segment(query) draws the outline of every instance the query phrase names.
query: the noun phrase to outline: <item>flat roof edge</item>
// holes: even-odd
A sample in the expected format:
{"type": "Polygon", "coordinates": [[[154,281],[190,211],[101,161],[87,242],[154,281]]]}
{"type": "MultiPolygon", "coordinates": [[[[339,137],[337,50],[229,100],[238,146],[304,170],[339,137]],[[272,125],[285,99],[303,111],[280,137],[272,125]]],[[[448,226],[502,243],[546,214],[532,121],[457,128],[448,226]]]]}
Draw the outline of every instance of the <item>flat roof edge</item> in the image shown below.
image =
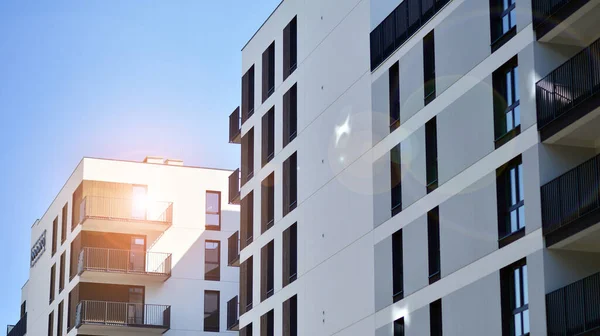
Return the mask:
{"type": "Polygon", "coordinates": [[[271,13],[267,18],[255,32],[252,36],[246,43],[242,48],[241,51],[243,51],[254,38],[263,27],[279,8],[285,0],[281,0],[281,1],[277,6],[271,13]]]}

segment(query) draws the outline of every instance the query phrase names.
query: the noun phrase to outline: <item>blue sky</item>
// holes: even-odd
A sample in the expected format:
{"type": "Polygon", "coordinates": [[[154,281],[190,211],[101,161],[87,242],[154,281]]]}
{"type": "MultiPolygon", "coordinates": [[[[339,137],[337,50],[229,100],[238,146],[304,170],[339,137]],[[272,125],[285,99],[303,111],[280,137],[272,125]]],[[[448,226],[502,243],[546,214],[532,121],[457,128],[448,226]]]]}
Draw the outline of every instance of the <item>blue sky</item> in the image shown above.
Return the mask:
{"type": "Polygon", "coordinates": [[[228,144],[228,115],[240,102],[241,49],[281,0],[194,0],[160,1],[136,0],[36,1],[2,0],[0,6],[0,140],[4,162],[0,167],[0,210],[3,233],[0,237],[0,256],[4,263],[0,281],[0,327],[18,322],[20,291],[28,276],[30,226],[45,210],[83,156],[139,160],[148,154],[181,159],[190,165],[233,168],[239,165],[239,146],[228,144]]]}

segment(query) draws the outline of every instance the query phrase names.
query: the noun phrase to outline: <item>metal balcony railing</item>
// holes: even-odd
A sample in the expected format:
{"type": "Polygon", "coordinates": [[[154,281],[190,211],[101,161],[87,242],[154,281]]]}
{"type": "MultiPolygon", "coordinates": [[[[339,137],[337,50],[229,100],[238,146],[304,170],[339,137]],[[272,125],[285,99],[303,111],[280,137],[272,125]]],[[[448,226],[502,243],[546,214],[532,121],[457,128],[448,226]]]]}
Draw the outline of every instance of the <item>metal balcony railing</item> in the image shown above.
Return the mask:
{"type": "Polygon", "coordinates": [[[597,273],[546,295],[547,327],[548,335],[555,336],[560,336],[583,335],[583,333],[600,329],[600,273],[597,273]]]}
{"type": "Polygon", "coordinates": [[[144,221],[161,222],[167,224],[171,224],[173,215],[173,204],[170,202],[161,202],[116,198],[93,196],[86,196],[82,201],[80,205],[80,222],[82,222],[87,218],[96,218],[114,220],[139,221],[144,221]]]}
{"type": "Polygon", "coordinates": [[[532,3],[533,21],[534,27],[537,27],[544,23],[548,21],[555,21],[552,23],[557,23],[553,16],[559,12],[565,7],[571,3],[579,2],[576,0],[533,0],[532,3]]]}
{"type": "Polygon", "coordinates": [[[239,325],[238,302],[238,296],[236,295],[235,297],[228,301],[227,306],[227,330],[236,330],[239,325]]]}
{"type": "Polygon", "coordinates": [[[231,235],[228,239],[228,266],[232,266],[237,263],[239,263],[240,239],[239,241],[239,231],[236,231],[235,233],[231,235]]]}
{"type": "Polygon", "coordinates": [[[241,139],[241,124],[240,111],[240,107],[237,107],[232,113],[229,117],[229,142],[232,143],[240,143],[241,139]]]}
{"type": "Polygon", "coordinates": [[[600,185],[599,181],[600,171],[600,155],[587,161],[546,184],[541,187],[542,219],[543,230],[545,234],[549,233],[566,225],[594,210],[600,208],[600,185]]]}
{"type": "Polygon", "coordinates": [[[84,300],[79,303],[76,310],[76,325],[78,328],[85,324],[119,326],[152,327],[161,327],[166,329],[170,329],[170,323],[171,307],[167,305],[159,305],[136,303],[110,302],[84,300]]]}
{"type": "Polygon", "coordinates": [[[26,312],[16,325],[11,325],[7,326],[7,336],[22,336],[26,335],[27,331],[27,314],[26,312]]]}
{"type": "Polygon", "coordinates": [[[162,275],[170,276],[171,272],[172,255],[169,253],[143,252],[113,249],[84,247],[79,254],[78,267],[78,274],[80,275],[85,271],[92,271],[139,274],[162,275]]]}
{"type": "Polygon", "coordinates": [[[238,167],[229,177],[229,204],[239,204],[240,200],[240,170],[238,167]]]}
{"type": "Polygon", "coordinates": [[[600,40],[596,40],[592,44],[564,63],[538,82],[536,86],[537,117],[538,129],[541,129],[562,116],[568,113],[584,101],[600,91],[600,52],[600,40]]]}

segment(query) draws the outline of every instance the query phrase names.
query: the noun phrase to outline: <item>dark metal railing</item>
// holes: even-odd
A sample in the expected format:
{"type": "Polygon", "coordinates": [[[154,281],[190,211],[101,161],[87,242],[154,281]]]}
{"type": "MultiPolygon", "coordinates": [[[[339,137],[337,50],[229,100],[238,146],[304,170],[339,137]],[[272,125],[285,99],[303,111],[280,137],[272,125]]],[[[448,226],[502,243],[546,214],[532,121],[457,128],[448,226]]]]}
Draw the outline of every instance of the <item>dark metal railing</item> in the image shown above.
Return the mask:
{"type": "Polygon", "coordinates": [[[235,233],[231,235],[228,239],[228,266],[232,266],[237,263],[239,263],[240,239],[239,241],[239,231],[236,231],[235,233]]]}
{"type": "Polygon", "coordinates": [[[595,274],[552,292],[546,295],[547,334],[551,336],[563,336],[580,335],[586,332],[600,328],[600,273],[595,274]]]}
{"type": "Polygon", "coordinates": [[[600,155],[587,161],[546,184],[541,187],[542,218],[542,222],[544,233],[548,233],[566,225],[592,211],[600,208],[600,178],[600,155]]]}
{"type": "Polygon", "coordinates": [[[238,296],[236,294],[236,296],[227,302],[227,330],[237,330],[237,328],[239,324],[238,296]]]}
{"type": "Polygon", "coordinates": [[[93,271],[140,274],[165,275],[171,275],[172,254],[168,253],[146,252],[113,249],[84,247],[80,252],[78,264],[78,274],[82,274],[85,271],[93,271]]]}
{"type": "Polygon", "coordinates": [[[167,305],[159,305],[136,303],[110,302],[84,300],[79,303],[76,310],[76,326],[79,327],[86,324],[120,326],[153,327],[170,328],[170,311],[171,307],[167,305]]]}
{"type": "Polygon", "coordinates": [[[133,221],[146,221],[161,222],[169,225],[172,223],[173,209],[173,204],[170,202],[163,202],[105,197],[93,196],[86,196],[82,201],[80,207],[80,223],[87,218],[96,218],[113,219],[133,221]]]}
{"type": "Polygon", "coordinates": [[[27,313],[25,313],[21,318],[17,324],[7,326],[7,336],[24,336],[27,332],[27,313]]]}
{"type": "Polygon", "coordinates": [[[240,170],[238,167],[229,177],[229,204],[239,204],[240,200],[240,170]]]}
{"type": "Polygon", "coordinates": [[[232,143],[239,143],[241,139],[241,126],[240,107],[237,107],[232,113],[229,117],[229,142],[232,143]]]}
{"type": "Polygon", "coordinates": [[[588,98],[600,91],[600,40],[597,40],[589,46],[561,65],[536,84],[537,115],[538,129],[541,129],[566,113],[588,98]]]}
{"type": "Polygon", "coordinates": [[[573,0],[533,0],[532,2],[533,24],[535,28],[539,26],[547,21],[553,21],[552,24],[557,24],[559,20],[552,18],[556,14],[567,5],[572,2],[576,2],[573,0]]]}

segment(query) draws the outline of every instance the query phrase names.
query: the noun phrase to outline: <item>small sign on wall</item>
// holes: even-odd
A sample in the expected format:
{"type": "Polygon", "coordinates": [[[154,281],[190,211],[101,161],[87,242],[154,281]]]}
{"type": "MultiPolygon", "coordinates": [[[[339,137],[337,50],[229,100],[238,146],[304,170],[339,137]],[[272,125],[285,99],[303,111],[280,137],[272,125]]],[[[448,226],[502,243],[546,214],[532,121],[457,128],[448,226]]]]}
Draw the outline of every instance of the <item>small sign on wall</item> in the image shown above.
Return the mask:
{"type": "Polygon", "coordinates": [[[42,234],[33,246],[31,250],[31,263],[30,267],[33,267],[38,260],[44,252],[46,248],[46,230],[44,230],[42,234]]]}

